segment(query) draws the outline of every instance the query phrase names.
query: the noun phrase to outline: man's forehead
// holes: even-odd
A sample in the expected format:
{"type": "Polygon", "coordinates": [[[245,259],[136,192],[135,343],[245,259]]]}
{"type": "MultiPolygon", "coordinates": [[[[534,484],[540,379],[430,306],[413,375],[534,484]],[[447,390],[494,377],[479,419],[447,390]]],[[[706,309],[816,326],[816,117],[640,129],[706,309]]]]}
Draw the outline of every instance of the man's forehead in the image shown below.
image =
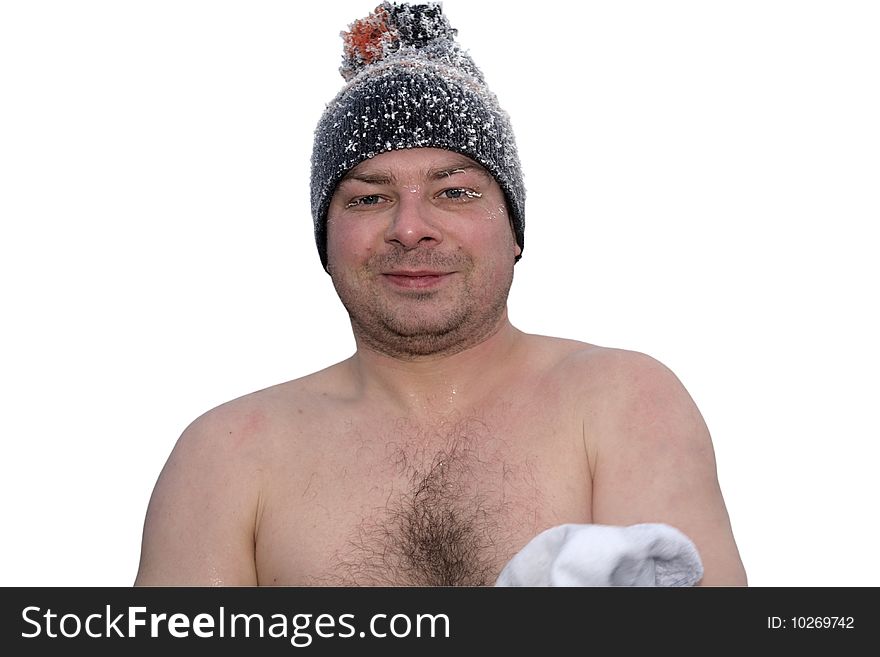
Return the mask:
{"type": "Polygon", "coordinates": [[[433,148],[412,148],[386,152],[363,161],[347,172],[343,179],[369,177],[379,177],[396,178],[405,172],[410,174],[415,173],[428,178],[447,175],[453,172],[470,170],[489,175],[485,168],[471,158],[456,152],[433,148]]]}

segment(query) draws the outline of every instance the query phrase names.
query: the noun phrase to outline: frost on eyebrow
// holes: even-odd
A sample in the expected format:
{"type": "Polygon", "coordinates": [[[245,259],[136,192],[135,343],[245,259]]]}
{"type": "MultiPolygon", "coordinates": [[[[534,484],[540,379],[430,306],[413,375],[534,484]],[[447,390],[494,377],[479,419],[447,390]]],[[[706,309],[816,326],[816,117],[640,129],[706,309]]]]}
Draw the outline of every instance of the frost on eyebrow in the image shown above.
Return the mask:
{"type": "Polygon", "coordinates": [[[473,172],[486,177],[491,177],[491,174],[484,168],[477,164],[468,164],[460,165],[456,165],[434,170],[429,173],[429,177],[436,180],[448,177],[450,177],[455,174],[463,174],[469,172],[473,172]]]}

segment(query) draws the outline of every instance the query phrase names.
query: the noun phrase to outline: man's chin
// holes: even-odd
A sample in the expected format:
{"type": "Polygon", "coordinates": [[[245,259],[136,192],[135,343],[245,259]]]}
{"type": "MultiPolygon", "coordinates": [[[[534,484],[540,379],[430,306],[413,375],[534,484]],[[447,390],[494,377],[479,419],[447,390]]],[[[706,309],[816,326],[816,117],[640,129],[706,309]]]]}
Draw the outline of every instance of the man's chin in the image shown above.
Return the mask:
{"type": "Polygon", "coordinates": [[[414,323],[409,322],[403,323],[391,323],[383,326],[390,340],[423,341],[427,343],[440,341],[454,334],[459,324],[446,321],[431,322],[425,321],[414,323]]]}
{"type": "Polygon", "coordinates": [[[355,328],[361,340],[375,350],[394,357],[401,358],[421,357],[446,354],[451,351],[460,351],[458,345],[462,342],[461,323],[452,321],[447,317],[428,322],[424,318],[417,322],[385,321],[370,326],[362,324],[355,328]]]}

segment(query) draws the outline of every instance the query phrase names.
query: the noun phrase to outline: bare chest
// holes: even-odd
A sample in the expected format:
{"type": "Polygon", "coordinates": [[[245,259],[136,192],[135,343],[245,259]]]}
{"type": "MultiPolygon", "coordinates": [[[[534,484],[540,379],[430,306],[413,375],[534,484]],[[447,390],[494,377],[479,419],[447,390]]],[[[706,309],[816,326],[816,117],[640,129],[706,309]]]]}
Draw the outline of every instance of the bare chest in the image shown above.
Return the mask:
{"type": "Polygon", "coordinates": [[[281,460],[272,477],[257,535],[257,571],[262,584],[361,586],[490,586],[506,562],[533,536],[556,523],[589,521],[589,472],[581,444],[563,423],[548,417],[523,424],[472,417],[425,425],[400,419],[390,423],[356,424],[315,435],[316,443],[303,460],[281,460]]]}

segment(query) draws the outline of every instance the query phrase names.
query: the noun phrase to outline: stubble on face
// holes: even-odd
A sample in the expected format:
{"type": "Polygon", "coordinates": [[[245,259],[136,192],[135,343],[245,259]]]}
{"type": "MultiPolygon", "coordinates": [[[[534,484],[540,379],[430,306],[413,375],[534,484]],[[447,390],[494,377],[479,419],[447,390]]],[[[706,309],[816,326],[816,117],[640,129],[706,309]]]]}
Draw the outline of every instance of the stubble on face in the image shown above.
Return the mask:
{"type": "Polygon", "coordinates": [[[408,250],[397,248],[390,252],[372,255],[362,267],[349,273],[338,271],[330,264],[329,271],[335,288],[349,315],[356,338],[369,348],[391,357],[403,360],[414,360],[455,354],[478,344],[493,334],[500,327],[513,277],[513,258],[508,268],[500,268],[491,262],[485,270],[492,273],[489,280],[479,276],[473,259],[461,251],[445,252],[433,249],[408,250]],[[437,291],[399,293],[389,291],[382,281],[383,272],[403,269],[443,271],[454,271],[453,280],[437,291]]]}

